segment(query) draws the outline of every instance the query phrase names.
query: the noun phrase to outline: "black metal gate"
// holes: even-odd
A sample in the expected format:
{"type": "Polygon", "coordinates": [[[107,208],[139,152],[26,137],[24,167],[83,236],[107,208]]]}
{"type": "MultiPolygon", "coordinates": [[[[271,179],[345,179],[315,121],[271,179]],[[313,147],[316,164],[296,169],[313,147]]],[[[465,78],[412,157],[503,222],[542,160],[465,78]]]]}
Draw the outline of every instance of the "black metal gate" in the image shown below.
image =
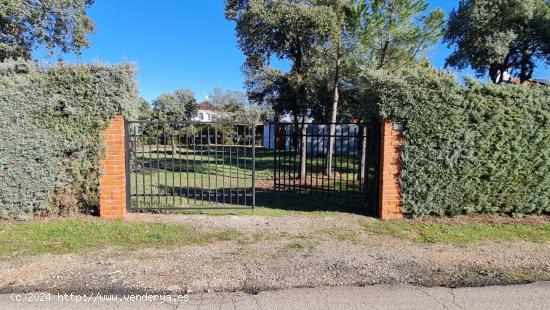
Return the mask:
{"type": "Polygon", "coordinates": [[[128,121],[128,151],[130,159],[129,191],[130,197],[129,210],[158,210],[238,208],[255,208],[255,178],[256,126],[232,123],[170,122],[148,121],[128,121]]]}
{"type": "Polygon", "coordinates": [[[334,124],[334,130],[331,135],[331,123],[312,123],[308,124],[282,123],[270,124],[268,129],[269,135],[269,147],[273,149],[273,185],[276,192],[292,194],[292,197],[323,201],[330,205],[336,205],[340,208],[345,207],[376,209],[378,199],[378,176],[379,154],[379,128],[375,122],[358,124],[351,123],[347,124],[342,123],[334,124]],[[332,138],[333,154],[330,160],[331,165],[327,166],[329,143],[332,138]]]}
{"type": "Polygon", "coordinates": [[[358,209],[362,212],[376,209],[378,199],[379,129],[376,123],[348,124],[334,124],[334,131],[331,135],[331,124],[323,123],[303,124],[285,123],[272,123],[259,126],[224,122],[215,123],[189,122],[128,121],[127,152],[130,159],[130,173],[128,177],[129,211],[209,209],[250,209],[255,207],[258,193],[259,205],[268,207],[304,210],[343,210],[358,209]],[[329,168],[327,155],[331,137],[333,141],[333,153],[329,168]]]}

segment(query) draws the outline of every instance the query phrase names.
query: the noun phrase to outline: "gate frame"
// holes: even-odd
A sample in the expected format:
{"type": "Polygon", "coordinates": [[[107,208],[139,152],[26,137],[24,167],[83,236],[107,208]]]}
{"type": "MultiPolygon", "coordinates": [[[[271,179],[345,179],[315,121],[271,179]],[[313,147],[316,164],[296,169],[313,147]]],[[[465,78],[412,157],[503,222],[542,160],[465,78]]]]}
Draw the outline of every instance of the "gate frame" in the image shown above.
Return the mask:
{"type": "MultiPolygon", "coordinates": [[[[105,156],[100,162],[100,169],[102,173],[99,179],[99,217],[111,219],[125,217],[129,206],[129,171],[130,173],[128,150],[129,152],[127,121],[121,116],[115,116],[104,132],[105,150],[105,156]]],[[[400,151],[403,139],[401,126],[388,119],[382,119],[380,123],[380,143],[379,194],[379,217],[384,220],[393,220],[403,218],[402,209],[402,198],[399,180],[401,168],[400,151]]],[[[255,129],[253,139],[253,155],[255,159],[255,129]]],[[[255,205],[255,179],[254,177],[253,188],[253,200],[255,205]]],[[[255,171],[255,160],[252,162],[255,171]]]]}
{"type": "MultiPolygon", "coordinates": [[[[240,122],[224,121],[211,121],[207,122],[193,121],[178,121],[136,120],[125,120],[125,125],[127,129],[125,137],[127,168],[126,167],[127,174],[126,185],[127,199],[126,208],[127,212],[152,211],[175,211],[198,210],[252,210],[256,208],[256,144],[256,134],[257,124],[240,122]],[[250,204],[247,204],[247,199],[246,188],[244,195],[244,204],[234,204],[220,203],[228,207],[207,207],[196,205],[192,205],[188,207],[178,207],[170,208],[158,206],[154,207],[132,207],[131,203],[132,191],[131,193],[132,180],[131,175],[132,171],[130,159],[132,151],[130,141],[133,133],[128,129],[130,124],[171,124],[186,125],[209,126],[214,125],[237,126],[241,126],[246,129],[250,130],[251,136],[250,145],[229,145],[238,149],[240,147],[251,147],[251,153],[250,166],[244,166],[251,168],[251,195],[250,204]]],[[[245,138],[248,137],[245,130],[243,134],[245,138]]],[[[201,195],[201,200],[204,198],[201,195]]]]}
{"type": "MultiPolygon", "coordinates": [[[[359,204],[371,211],[377,211],[379,202],[380,138],[380,129],[378,121],[365,121],[363,122],[314,122],[305,124],[289,122],[271,122],[266,124],[269,128],[268,132],[269,146],[273,153],[273,192],[278,193],[295,193],[298,200],[304,195],[303,199],[324,201],[329,200],[341,206],[354,206],[359,204]],[[310,183],[314,171],[306,169],[305,178],[306,184],[302,185],[297,177],[294,182],[290,179],[300,174],[300,144],[294,149],[295,138],[299,141],[306,140],[306,150],[308,158],[306,165],[313,165],[317,171],[324,169],[324,163],[328,145],[328,141],[331,137],[335,139],[334,146],[334,159],[340,158],[348,164],[353,161],[357,161],[356,165],[352,163],[353,171],[352,181],[346,180],[345,190],[342,186],[343,180],[332,173],[328,174],[326,181],[310,183]],[[365,177],[369,168],[375,168],[374,177],[371,182],[365,177]],[[320,156],[324,158],[320,161],[311,162],[309,156],[320,156]],[[338,180],[341,186],[332,188],[329,182],[338,180]],[[329,131],[331,124],[338,128],[332,136],[329,131]],[[342,193],[346,193],[353,198],[342,199],[342,193]],[[288,169],[282,168],[287,164],[292,166],[288,169]],[[303,124],[307,127],[307,131],[302,131],[303,124]],[[353,187],[357,185],[356,189],[350,190],[349,186],[353,187]],[[283,157],[277,152],[283,150],[283,157]],[[354,130],[350,131],[350,126],[355,126],[354,130]],[[322,196],[315,199],[315,194],[322,196]]],[[[338,164],[334,164],[333,170],[337,169],[338,164]]],[[[316,173],[325,175],[320,171],[316,173]]]]}

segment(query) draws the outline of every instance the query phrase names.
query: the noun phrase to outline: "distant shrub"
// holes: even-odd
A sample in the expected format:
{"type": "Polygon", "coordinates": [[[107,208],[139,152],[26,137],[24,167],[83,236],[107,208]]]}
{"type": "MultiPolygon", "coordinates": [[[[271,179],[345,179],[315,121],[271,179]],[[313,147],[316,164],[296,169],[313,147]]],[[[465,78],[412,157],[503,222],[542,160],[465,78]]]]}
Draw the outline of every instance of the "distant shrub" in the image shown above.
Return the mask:
{"type": "Polygon", "coordinates": [[[468,79],[463,87],[453,75],[428,68],[409,69],[397,75],[384,72],[370,72],[364,79],[365,98],[374,104],[380,115],[404,122],[405,126],[404,136],[405,140],[401,150],[402,166],[401,183],[404,212],[414,216],[420,216],[429,214],[446,215],[464,214],[477,212],[486,213],[525,214],[550,212],[550,87],[543,87],[486,85],[468,79]]]}
{"type": "Polygon", "coordinates": [[[98,207],[98,193],[99,162],[103,149],[102,132],[114,115],[130,111],[131,105],[137,102],[135,76],[135,68],[129,64],[115,65],[72,65],[64,64],[40,67],[29,62],[9,61],[0,64],[0,218],[30,219],[34,213],[64,213],[76,211],[92,211],[98,207]]]}

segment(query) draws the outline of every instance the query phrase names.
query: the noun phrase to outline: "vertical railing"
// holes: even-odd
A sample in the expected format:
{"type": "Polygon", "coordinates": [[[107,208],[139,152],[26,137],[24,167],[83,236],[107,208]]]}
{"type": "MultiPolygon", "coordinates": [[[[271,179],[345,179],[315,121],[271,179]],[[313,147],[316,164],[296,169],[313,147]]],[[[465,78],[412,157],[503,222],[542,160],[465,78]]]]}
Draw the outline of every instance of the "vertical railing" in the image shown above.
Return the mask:
{"type": "Polygon", "coordinates": [[[329,199],[342,202],[360,202],[375,208],[373,198],[377,192],[376,180],[377,176],[377,163],[372,161],[373,157],[377,151],[378,137],[373,135],[374,131],[367,129],[376,127],[369,123],[353,124],[336,124],[336,129],[332,135],[328,129],[331,124],[325,123],[309,123],[307,131],[293,123],[281,123],[274,125],[273,168],[273,187],[276,192],[287,192],[312,199],[329,199]],[[334,138],[334,153],[332,157],[332,170],[328,171],[324,169],[327,163],[328,142],[330,138],[334,138]],[[305,155],[301,150],[302,146],[306,148],[305,155]],[[371,133],[368,137],[366,133],[371,133]],[[291,143],[286,143],[290,139],[291,143]]]}
{"type": "Polygon", "coordinates": [[[214,209],[223,208],[254,208],[256,204],[256,125],[229,123],[165,122],[161,121],[129,121],[130,126],[127,150],[128,156],[132,162],[130,169],[131,175],[127,178],[130,184],[129,193],[130,200],[128,204],[130,210],[214,209]]]}

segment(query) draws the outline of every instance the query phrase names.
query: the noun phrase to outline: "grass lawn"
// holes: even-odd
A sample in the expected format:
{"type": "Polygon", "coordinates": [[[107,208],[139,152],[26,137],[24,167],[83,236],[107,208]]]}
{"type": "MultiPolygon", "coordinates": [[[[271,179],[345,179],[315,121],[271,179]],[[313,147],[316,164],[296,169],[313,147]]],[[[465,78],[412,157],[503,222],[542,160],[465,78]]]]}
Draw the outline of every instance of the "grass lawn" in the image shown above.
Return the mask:
{"type": "Polygon", "coordinates": [[[37,255],[47,253],[59,254],[84,252],[104,247],[116,247],[130,249],[157,247],[164,247],[174,245],[203,244],[215,240],[230,240],[240,236],[238,232],[228,231],[201,233],[196,232],[191,226],[157,223],[128,223],[121,221],[83,220],[55,220],[51,222],[16,224],[0,224],[0,256],[18,256],[37,255]]]}
{"type": "MultiPolygon", "coordinates": [[[[133,170],[130,176],[131,192],[131,206],[138,208],[188,208],[237,207],[250,206],[252,202],[252,188],[251,149],[247,147],[224,147],[216,145],[190,149],[178,146],[175,152],[168,148],[145,145],[137,145],[134,150],[132,164],[133,170]]],[[[307,176],[302,189],[296,189],[302,196],[324,198],[331,190],[332,195],[343,201],[361,201],[363,185],[357,181],[358,160],[339,156],[333,158],[334,173],[329,177],[322,175],[323,160],[322,156],[309,156],[307,162],[307,176]],[[313,186],[316,190],[309,190],[313,186]]],[[[256,152],[257,206],[269,207],[270,201],[266,194],[273,191],[274,164],[273,151],[258,147],[256,152]]],[[[289,190],[296,185],[300,186],[297,173],[299,169],[299,158],[291,156],[282,150],[277,162],[280,169],[277,175],[278,182],[286,185],[283,189],[289,190]]]]}
{"type": "Polygon", "coordinates": [[[526,224],[516,223],[498,224],[482,223],[450,224],[423,222],[416,223],[408,221],[394,222],[370,221],[364,224],[365,230],[371,233],[382,235],[387,235],[413,241],[420,244],[439,243],[444,243],[458,245],[466,245],[486,241],[527,241],[541,243],[546,243],[550,242],[550,224],[526,224]]]}
{"type": "MultiPolygon", "coordinates": [[[[427,222],[415,223],[406,221],[398,222],[387,222],[375,220],[363,221],[361,226],[351,218],[349,229],[327,227],[320,230],[318,227],[297,235],[290,235],[280,231],[242,232],[231,230],[204,232],[197,232],[192,226],[162,223],[129,222],[119,221],[61,219],[44,222],[16,223],[10,222],[0,222],[0,257],[38,255],[46,253],[60,254],[84,252],[100,248],[111,247],[131,250],[136,249],[185,245],[205,245],[209,242],[235,240],[239,242],[254,242],[266,240],[288,239],[289,242],[302,244],[304,239],[313,244],[318,240],[332,240],[336,242],[358,242],[363,238],[376,238],[376,235],[388,235],[422,244],[450,244],[464,246],[480,242],[505,242],[524,241],[542,243],[550,243],[550,223],[534,224],[521,224],[517,223],[503,224],[447,224],[427,222]]],[[[288,214],[299,215],[292,212],[288,214]]]]}

